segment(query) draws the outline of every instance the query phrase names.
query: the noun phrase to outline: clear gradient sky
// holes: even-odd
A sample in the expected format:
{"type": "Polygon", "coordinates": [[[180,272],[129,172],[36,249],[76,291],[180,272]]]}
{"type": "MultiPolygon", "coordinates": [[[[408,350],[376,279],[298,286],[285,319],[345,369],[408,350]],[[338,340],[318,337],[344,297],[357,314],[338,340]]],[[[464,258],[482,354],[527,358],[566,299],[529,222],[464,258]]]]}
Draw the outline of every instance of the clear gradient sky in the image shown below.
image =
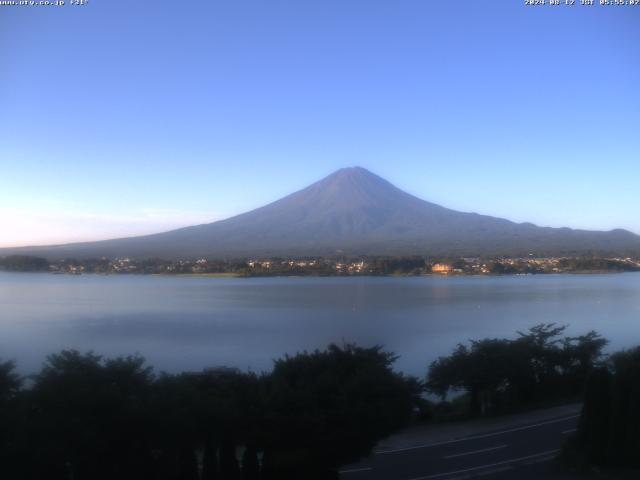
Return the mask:
{"type": "Polygon", "coordinates": [[[192,1],[92,0],[85,7],[0,7],[0,246],[52,243],[140,234],[224,218],[262,205],[308,184],[341,167],[360,164],[413,194],[448,207],[547,225],[602,229],[622,227],[640,234],[640,7],[524,7],[524,1],[334,0],[196,0],[192,1]]]}

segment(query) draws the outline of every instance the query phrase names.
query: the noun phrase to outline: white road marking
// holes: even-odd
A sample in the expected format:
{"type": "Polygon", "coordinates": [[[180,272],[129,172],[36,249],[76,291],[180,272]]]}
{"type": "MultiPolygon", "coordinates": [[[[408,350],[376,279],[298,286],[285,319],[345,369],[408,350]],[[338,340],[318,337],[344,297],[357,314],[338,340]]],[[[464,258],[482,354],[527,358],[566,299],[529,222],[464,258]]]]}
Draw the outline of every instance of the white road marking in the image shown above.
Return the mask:
{"type": "Polygon", "coordinates": [[[370,467],[361,467],[363,468],[358,468],[342,470],[337,473],[341,474],[355,473],[359,472],[370,471],[373,469],[370,467]]]}
{"type": "Polygon", "coordinates": [[[559,452],[561,450],[557,449],[526,456],[507,460],[490,464],[460,470],[412,478],[408,480],[426,480],[438,478],[481,470],[531,459],[538,457],[550,456],[559,452]]]}
{"type": "Polygon", "coordinates": [[[494,474],[508,471],[513,470],[514,466],[510,465],[505,465],[507,466],[502,466],[486,470],[479,472],[473,472],[448,478],[447,480],[468,480],[472,478],[478,478],[490,475],[496,475],[494,474]]]}
{"type": "Polygon", "coordinates": [[[507,447],[507,445],[501,445],[499,446],[491,447],[473,451],[444,456],[443,459],[448,459],[455,458],[463,456],[476,454],[495,450],[502,449],[507,447]]]}
{"type": "Polygon", "coordinates": [[[374,454],[388,454],[432,447],[437,446],[457,443],[496,436],[508,433],[530,429],[555,423],[559,423],[571,419],[577,418],[581,415],[575,415],[553,420],[542,422],[536,424],[513,428],[497,432],[480,435],[465,437],[456,439],[413,446],[387,450],[383,450],[375,451],[374,454]]]}
{"type": "Polygon", "coordinates": [[[573,429],[571,429],[560,432],[564,435],[576,432],[578,430],[575,428],[573,429]]]}

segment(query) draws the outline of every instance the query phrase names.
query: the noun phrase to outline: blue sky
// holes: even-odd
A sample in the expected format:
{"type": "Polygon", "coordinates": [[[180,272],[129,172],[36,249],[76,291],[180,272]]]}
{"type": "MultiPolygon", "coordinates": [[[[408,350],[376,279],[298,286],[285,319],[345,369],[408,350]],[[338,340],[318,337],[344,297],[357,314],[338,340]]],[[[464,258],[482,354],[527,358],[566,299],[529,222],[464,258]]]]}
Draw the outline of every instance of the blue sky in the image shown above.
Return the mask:
{"type": "Polygon", "coordinates": [[[622,227],[639,233],[640,125],[640,7],[525,7],[521,1],[459,2],[412,0],[162,1],[91,0],[85,7],[0,7],[0,190],[1,246],[61,242],[146,233],[223,218],[259,206],[309,184],[343,166],[363,165],[413,194],[449,207],[546,225],[602,229],[622,227]]]}

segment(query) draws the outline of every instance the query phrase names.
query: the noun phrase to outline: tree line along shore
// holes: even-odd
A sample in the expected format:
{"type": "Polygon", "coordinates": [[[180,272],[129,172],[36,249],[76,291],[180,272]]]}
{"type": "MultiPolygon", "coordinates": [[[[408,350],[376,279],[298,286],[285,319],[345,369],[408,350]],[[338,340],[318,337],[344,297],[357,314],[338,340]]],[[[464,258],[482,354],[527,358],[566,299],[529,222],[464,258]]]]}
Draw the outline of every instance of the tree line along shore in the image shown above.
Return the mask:
{"type": "Polygon", "coordinates": [[[415,275],[494,275],[621,272],[640,271],[640,259],[629,257],[617,257],[581,256],[575,257],[475,258],[386,257],[356,257],[270,258],[219,260],[207,258],[184,260],[142,259],[129,258],[69,259],[52,262],[40,257],[14,255],[0,258],[0,270],[24,272],[45,272],[75,274],[91,273],[108,274],[150,274],[226,276],[246,277],[267,276],[336,276],[415,275]]]}
{"type": "Polygon", "coordinates": [[[274,361],[273,370],[261,374],[224,367],[175,374],[157,373],[139,356],[105,358],[91,352],[65,351],[48,356],[39,372],[23,378],[12,361],[0,361],[0,477],[9,479],[96,480],[115,478],[137,480],[239,480],[338,479],[338,469],[369,454],[378,441],[414,422],[437,422],[512,412],[544,405],[583,400],[584,407],[577,432],[567,441],[561,458],[574,469],[639,468],[640,406],[640,348],[604,355],[606,340],[593,331],[575,337],[565,336],[565,326],[541,323],[510,339],[486,338],[459,345],[427,366],[424,378],[407,376],[392,369],[396,356],[379,346],[364,348],[352,344],[330,345],[325,349],[288,355],[274,361]]]}

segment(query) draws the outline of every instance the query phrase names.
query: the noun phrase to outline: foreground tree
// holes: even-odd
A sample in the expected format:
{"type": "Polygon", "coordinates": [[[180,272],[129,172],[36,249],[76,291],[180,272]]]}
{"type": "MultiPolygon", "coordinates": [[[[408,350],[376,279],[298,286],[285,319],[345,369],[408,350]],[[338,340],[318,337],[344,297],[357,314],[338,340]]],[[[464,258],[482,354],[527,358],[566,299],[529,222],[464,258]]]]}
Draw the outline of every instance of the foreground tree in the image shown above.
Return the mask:
{"type": "Polygon", "coordinates": [[[28,473],[24,478],[73,479],[79,480],[120,478],[124,479],[149,478],[150,433],[147,403],[152,377],[150,368],[145,366],[143,358],[131,357],[103,361],[101,357],[90,353],[84,354],[74,351],[64,351],[57,355],[49,356],[42,370],[34,379],[33,389],[27,393],[29,438],[34,458],[29,464],[28,473]]]}
{"type": "Polygon", "coordinates": [[[417,380],[405,377],[392,371],[391,367],[396,357],[378,347],[365,349],[350,345],[343,346],[331,345],[327,350],[301,354],[276,361],[272,375],[266,378],[269,432],[265,442],[265,478],[276,479],[322,479],[337,478],[336,467],[356,460],[369,453],[378,441],[408,423],[422,387],[417,380]]]}
{"type": "Polygon", "coordinates": [[[7,361],[3,362],[0,362],[0,405],[6,406],[8,402],[14,399],[20,390],[22,383],[22,378],[15,372],[15,363],[12,361],[7,361]]]}
{"type": "Polygon", "coordinates": [[[4,471],[8,475],[18,476],[19,472],[19,466],[18,457],[20,454],[20,425],[18,396],[22,385],[22,378],[15,372],[15,363],[11,361],[0,362],[0,467],[0,477],[4,471]]]}
{"type": "Polygon", "coordinates": [[[420,398],[421,386],[417,380],[395,373],[391,367],[396,358],[378,347],[366,349],[350,345],[340,347],[332,345],[327,350],[288,356],[275,362],[273,373],[260,376],[225,368],[215,368],[196,373],[154,375],[141,357],[103,358],[95,354],[66,351],[48,357],[40,372],[32,378],[31,388],[23,389],[12,363],[0,363],[0,478],[26,480],[112,480],[214,480],[323,479],[336,478],[336,468],[369,453],[378,440],[406,424],[420,398]]]}
{"type": "Polygon", "coordinates": [[[606,367],[595,370],[589,375],[583,408],[577,435],[566,449],[567,458],[581,466],[597,465],[607,467],[640,468],[640,385],[640,347],[612,355],[606,367]]]}
{"type": "Polygon", "coordinates": [[[581,393],[587,376],[601,361],[603,348],[608,343],[595,332],[576,337],[561,337],[567,327],[553,324],[539,324],[524,332],[518,332],[517,339],[488,339],[471,341],[469,346],[461,344],[448,356],[439,358],[430,365],[426,384],[429,391],[440,396],[444,400],[450,392],[465,392],[469,398],[469,413],[473,415],[483,414],[489,411],[502,411],[537,401],[543,401],[556,398],[577,396],[581,393]]]}

